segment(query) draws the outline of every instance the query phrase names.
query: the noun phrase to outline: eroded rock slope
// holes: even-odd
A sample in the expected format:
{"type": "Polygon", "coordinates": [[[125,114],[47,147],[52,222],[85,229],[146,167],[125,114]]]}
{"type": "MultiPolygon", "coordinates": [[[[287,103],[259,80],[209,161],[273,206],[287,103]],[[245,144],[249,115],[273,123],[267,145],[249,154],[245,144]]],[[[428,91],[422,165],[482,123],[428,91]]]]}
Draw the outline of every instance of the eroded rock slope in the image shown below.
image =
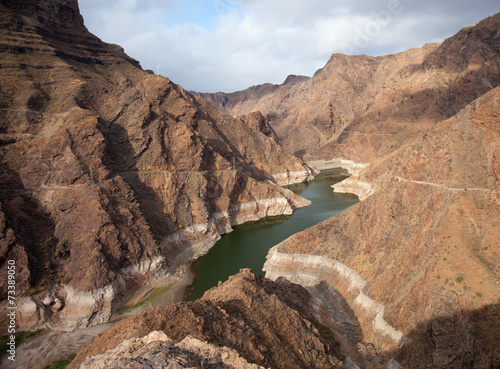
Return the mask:
{"type": "Polygon", "coordinates": [[[19,303],[19,329],[30,329],[45,325],[63,330],[105,321],[127,297],[130,286],[174,271],[179,264],[186,263],[204,252],[233,225],[271,215],[288,214],[307,202],[276,185],[312,178],[313,173],[300,160],[285,153],[265,119],[257,114],[235,119],[221,113],[208,103],[191,95],[167,79],[146,72],[118,46],[104,43],[87,31],[75,0],[15,1],[0,2],[0,154],[1,230],[0,255],[2,300],[6,297],[6,262],[16,260],[17,296],[19,303]]]}
{"type": "Polygon", "coordinates": [[[343,296],[359,321],[366,338],[384,350],[392,352],[403,366],[442,368],[497,367],[499,363],[498,351],[487,342],[498,341],[498,297],[500,293],[500,218],[499,186],[500,36],[500,13],[474,24],[439,44],[430,44],[398,54],[379,57],[333,55],[329,62],[310,79],[262,93],[230,95],[223,109],[235,115],[259,109],[270,121],[286,147],[308,159],[318,159],[320,163],[336,158],[338,163],[351,165],[347,158],[364,167],[343,183],[334,186],[338,191],[358,193],[363,201],[340,214],[285,241],[270,251],[265,268],[267,277],[274,279],[283,276],[296,283],[313,288],[326,281],[343,296]]]}
{"type": "Polygon", "coordinates": [[[367,338],[380,347],[397,352],[399,360],[411,368],[426,367],[441,368],[496,367],[499,363],[498,350],[484,343],[499,339],[498,299],[500,295],[500,203],[499,199],[500,91],[498,87],[471,103],[452,117],[437,124],[418,140],[377,161],[361,172],[359,180],[371,184],[374,192],[368,198],[340,214],[285,241],[270,252],[265,268],[267,278],[285,276],[291,281],[307,286],[314,286],[323,281],[338,289],[354,311],[367,338]]]}
{"type": "Polygon", "coordinates": [[[234,116],[259,111],[268,118],[286,148],[296,154],[309,160],[340,157],[364,163],[387,155],[425,133],[438,122],[451,117],[471,102],[500,83],[498,22],[500,15],[498,14],[484,20],[477,25],[464,28],[456,35],[439,44],[433,43],[393,55],[374,57],[363,55],[353,56],[334,54],[323,68],[317,71],[312,78],[276,86],[255,86],[250,89],[230,94],[202,94],[207,99],[234,116]]]}
{"type": "MultiPolygon", "coordinates": [[[[370,354],[373,360],[377,355],[373,349],[358,342],[356,334],[359,333],[355,320],[349,333],[333,322],[330,313],[320,301],[314,298],[306,289],[282,279],[275,282],[257,277],[248,270],[242,270],[223,284],[206,292],[202,299],[192,302],[185,302],[165,308],[157,308],[119,322],[94,340],[91,344],[81,351],[68,368],[84,368],[89,367],[87,363],[103,364],[104,360],[115,357],[119,359],[120,346],[121,342],[132,342],[148,335],[153,331],[163,332],[179,346],[193,338],[217,347],[220,352],[233,350],[243,359],[253,364],[268,368],[329,368],[344,367],[344,363],[356,363],[364,367],[368,362],[363,350],[370,354]]],[[[138,348],[132,348],[130,357],[138,354],[138,348]]]]}

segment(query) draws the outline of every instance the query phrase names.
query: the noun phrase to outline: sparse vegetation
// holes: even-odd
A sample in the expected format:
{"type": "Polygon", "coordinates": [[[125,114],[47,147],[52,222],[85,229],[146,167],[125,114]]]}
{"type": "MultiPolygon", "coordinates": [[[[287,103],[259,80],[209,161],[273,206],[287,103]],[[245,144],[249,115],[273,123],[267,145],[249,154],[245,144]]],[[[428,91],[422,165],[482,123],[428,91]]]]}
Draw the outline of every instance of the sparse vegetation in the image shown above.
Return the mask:
{"type": "Polygon", "coordinates": [[[460,283],[464,281],[464,277],[463,275],[459,275],[455,278],[455,282],[460,283]]]}
{"type": "MultiPolygon", "coordinates": [[[[37,331],[20,332],[15,335],[16,339],[16,346],[17,346],[24,340],[28,338],[36,335],[40,333],[42,330],[35,330],[37,331]]],[[[8,347],[8,343],[10,339],[9,336],[0,336],[0,357],[4,356],[7,352],[8,347]]]]}
{"type": "Polygon", "coordinates": [[[77,355],[72,355],[65,360],[60,360],[53,363],[43,368],[46,369],[65,369],[73,360],[76,356],[77,355]]]}
{"type": "Polygon", "coordinates": [[[136,304],[131,306],[132,305],[126,305],[120,308],[115,314],[118,315],[124,315],[122,314],[128,313],[153,302],[156,298],[167,292],[172,288],[173,284],[170,285],[153,289],[145,298],[136,304]]]}

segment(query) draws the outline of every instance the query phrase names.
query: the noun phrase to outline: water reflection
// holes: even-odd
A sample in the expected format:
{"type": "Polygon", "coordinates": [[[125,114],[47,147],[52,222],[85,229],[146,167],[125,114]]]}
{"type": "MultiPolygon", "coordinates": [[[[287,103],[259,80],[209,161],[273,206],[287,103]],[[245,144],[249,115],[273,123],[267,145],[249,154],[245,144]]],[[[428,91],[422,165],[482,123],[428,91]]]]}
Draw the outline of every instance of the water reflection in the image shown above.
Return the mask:
{"type": "Polygon", "coordinates": [[[192,264],[191,269],[196,276],[194,282],[186,291],[186,300],[192,301],[201,297],[206,290],[217,285],[219,281],[225,281],[229,276],[237,273],[242,268],[251,268],[257,275],[263,275],[262,268],[269,249],[292,235],[316,224],[344,210],[348,207],[358,202],[357,196],[349,194],[339,194],[333,192],[331,185],[345,178],[346,171],[338,170],[329,170],[319,174],[314,181],[289,186],[290,190],[312,202],[310,206],[296,210],[292,216],[279,216],[248,223],[235,227],[233,232],[223,236],[219,242],[205,255],[201,257],[192,264]]]}

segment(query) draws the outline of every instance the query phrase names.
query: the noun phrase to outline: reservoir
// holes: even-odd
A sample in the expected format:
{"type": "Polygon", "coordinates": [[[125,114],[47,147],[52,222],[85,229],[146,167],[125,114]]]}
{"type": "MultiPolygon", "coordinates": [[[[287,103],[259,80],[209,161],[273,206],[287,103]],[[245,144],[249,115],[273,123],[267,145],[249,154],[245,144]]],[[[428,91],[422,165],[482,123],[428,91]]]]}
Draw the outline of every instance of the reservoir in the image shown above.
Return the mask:
{"type": "Polygon", "coordinates": [[[191,270],[195,277],[193,284],[186,289],[185,301],[193,301],[199,298],[209,289],[216,286],[219,281],[225,282],[230,276],[238,273],[241,268],[250,268],[256,275],[264,275],[262,270],[269,249],[278,244],[292,235],[321,222],[357,203],[358,199],[357,195],[333,193],[332,185],[346,178],[345,172],[339,169],[322,171],[312,182],[292,185],[287,187],[298,195],[311,201],[311,205],[297,210],[290,216],[280,216],[267,218],[234,227],[233,232],[224,235],[211,249],[207,254],[197,259],[191,266],[191,270]]]}

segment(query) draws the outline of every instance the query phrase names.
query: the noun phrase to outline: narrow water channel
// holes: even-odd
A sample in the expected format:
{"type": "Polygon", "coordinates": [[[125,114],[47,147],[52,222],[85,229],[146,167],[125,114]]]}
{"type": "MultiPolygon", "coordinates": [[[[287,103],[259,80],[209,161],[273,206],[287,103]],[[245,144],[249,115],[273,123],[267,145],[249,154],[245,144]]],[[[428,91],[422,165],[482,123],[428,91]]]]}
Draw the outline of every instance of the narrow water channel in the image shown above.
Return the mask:
{"type": "Polygon", "coordinates": [[[191,270],[195,276],[193,283],[186,290],[185,300],[193,301],[199,298],[209,289],[217,285],[219,281],[226,281],[230,276],[238,273],[241,268],[250,268],[258,275],[263,275],[262,269],[269,249],[292,235],[316,224],[342,211],[358,202],[357,196],[349,194],[341,194],[333,192],[331,185],[345,179],[340,170],[332,170],[322,171],[312,182],[293,185],[288,188],[298,195],[311,201],[312,205],[296,210],[292,216],[280,216],[268,218],[236,226],[233,231],[223,236],[208,253],[195,261],[191,266],[191,270]]]}

